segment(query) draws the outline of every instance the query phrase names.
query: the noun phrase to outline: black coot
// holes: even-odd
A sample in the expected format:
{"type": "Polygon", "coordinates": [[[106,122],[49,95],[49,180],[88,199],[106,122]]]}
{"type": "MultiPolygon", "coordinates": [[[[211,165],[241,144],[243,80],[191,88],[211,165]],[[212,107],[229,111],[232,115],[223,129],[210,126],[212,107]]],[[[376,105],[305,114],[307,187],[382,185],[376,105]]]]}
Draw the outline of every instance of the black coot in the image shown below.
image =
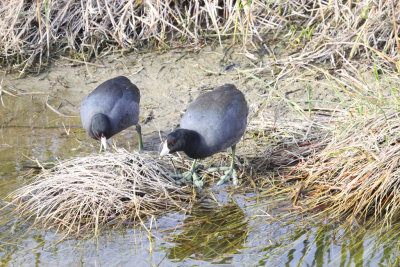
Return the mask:
{"type": "Polygon", "coordinates": [[[195,160],[190,171],[180,176],[185,179],[189,179],[192,177],[194,185],[201,187],[203,183],[199,176],[195,172],[197,159],[205,158],[230,147],[232,148],[232,159],[230,167],[211,168],[214,170],[224,170],[225,172],[218,184],[222,184],[231,177],[235,186],[238,182],[236,172],[234,168],[235,147],[238,142],[244,133],[247,125],[248,105],[242,92],[237,89],[233,84],[226,84],[200,96],[189,105],[180,123],[180,128],[170,133],[164,142],[160,156],[178,151],[184,151],[187,155],[195,160]]]}
{"type": "Polygon", "coordinates": [[[139,139],[139,150],[142,150],[141,126],[138,124],[139,116],[140,90],[126,77],[120,76],[108,80],[101,84],[85,98],[81,106],[80,113],[83,127],[88,135],[93,138],[101,141],[101,145],[106,149],[107,147],[106,139],[110,138],[121,131],[135,124],[139,139]]]}

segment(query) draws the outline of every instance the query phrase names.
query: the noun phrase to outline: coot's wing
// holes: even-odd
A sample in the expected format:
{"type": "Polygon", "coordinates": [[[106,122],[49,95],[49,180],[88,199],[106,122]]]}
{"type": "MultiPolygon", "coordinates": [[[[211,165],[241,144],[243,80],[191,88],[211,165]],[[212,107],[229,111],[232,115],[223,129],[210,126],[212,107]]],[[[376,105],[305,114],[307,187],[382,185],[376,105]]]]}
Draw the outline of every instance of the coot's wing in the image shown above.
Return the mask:
{"type": "MultiPolygon", "coordinates": [[[[115,102],[114,108],[110,111],[109,116],[111,119],[113,130],[116,133],[125,129],[133,125],[137,124],[139,117],[139,102],[135,100],[137,100],[137,95],[131,90],[123,90],[123,96],[119,100],[115,102]]],[[[132,87],[136,88],[138,92],[139,91],[135,85],[131,84],[131,88],[132,87]]]]}

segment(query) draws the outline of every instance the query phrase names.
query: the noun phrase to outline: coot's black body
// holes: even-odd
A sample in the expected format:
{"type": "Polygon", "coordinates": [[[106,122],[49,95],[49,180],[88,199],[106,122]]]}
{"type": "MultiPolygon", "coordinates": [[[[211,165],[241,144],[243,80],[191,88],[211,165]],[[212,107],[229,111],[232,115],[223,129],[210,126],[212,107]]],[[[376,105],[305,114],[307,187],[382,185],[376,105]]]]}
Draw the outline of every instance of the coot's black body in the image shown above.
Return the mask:
{"type": "MultiPolygon", "coordinates": [[[[207,157],[226,149],[232,147],[234,153],[234,147],[239,141],[245,131],[247,124],[248,106],[243,93],[231,84],[225,84],[208,93],[201,95],[190,104],[181,120],[179,128],[168,135],[160,156],[178,151],[183,151],[190,157],[194,159],[199,159],[207,157]]],[[[231,168],[233,172],[233,162],[231,168]]]]}
{"type": "MultiPolygon", "coordinates": [[[[236,144],[244,133],[247,125],[248,105],[242,92],[236,89],[235,85],[227,84],[217,88],[210,92],[201,95],[190,104],[180,122],[180,129],[194,131],[195,133],[190,134],[186,144],[182,149],[188,156],[195,159],[199,159],[207,157],[224,150],[236,144]],[[198,135],[196,138],[196,132],[198,135]]],[[[171,153],[178,150],[179,143],[175,142],[176,149],[173,145],[169,146],[171,153]]],[[[172,137],[178,135],[181,130],[178,129],[170,134],[172,137]]]]}
{"type": "Polygon", "coordinates": [[[89,136],[95,139],[99,139],[103,136],[107,139],[127,128],[138,123],[139,115],[140,91],[127,77],[121,76],[117,77],[106,81],[100,85],[86,97],[81,106],[80,113],[83,127],[89,136]]]}

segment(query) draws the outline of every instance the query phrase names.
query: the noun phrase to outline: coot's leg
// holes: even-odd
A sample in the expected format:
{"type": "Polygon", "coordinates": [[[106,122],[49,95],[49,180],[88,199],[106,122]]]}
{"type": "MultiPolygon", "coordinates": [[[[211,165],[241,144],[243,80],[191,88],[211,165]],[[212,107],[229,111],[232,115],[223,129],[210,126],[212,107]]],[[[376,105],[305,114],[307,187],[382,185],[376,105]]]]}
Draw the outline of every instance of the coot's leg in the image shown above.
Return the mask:
{"type": "Polygon", "coordinates": [[[179,179],[176,182],[179,184],[181,184],[186,181],[188,181],[192,179],[194,185],[197,187],[201,188],[204,184],[203,179],[202,181],[202,176],[200,176],[196,173],[197,165],[197,159],[195,159],[191,167],[190,171],[182,173],[183,174],[171,174],[171,177],[175,179],[179,179]]]}
{"type": "Polygon", "coordinates": [[[143,150],[142,139],[141,127],[139,123],[137,123],[136,126],[136,130],[138,134],[138,140],[139,148],[139,152],[141,152],[143,150]]]}
{"type": "Polygon", "coordinates": [[[224,171],[224,176],[223,174],[220,178],[220,181],[216,184],[219,185],[220,185],[224,183],[232,177],[232,182],[234,186],[238,185],[238,181],[236,169],[235,171],[234,167],[235,155],[236,145],[234,145],[231,147],[232,151],[232,157],[230,167],[213,167],[208,169],[207,171],[211,172],[220,171],[224,171]]]}

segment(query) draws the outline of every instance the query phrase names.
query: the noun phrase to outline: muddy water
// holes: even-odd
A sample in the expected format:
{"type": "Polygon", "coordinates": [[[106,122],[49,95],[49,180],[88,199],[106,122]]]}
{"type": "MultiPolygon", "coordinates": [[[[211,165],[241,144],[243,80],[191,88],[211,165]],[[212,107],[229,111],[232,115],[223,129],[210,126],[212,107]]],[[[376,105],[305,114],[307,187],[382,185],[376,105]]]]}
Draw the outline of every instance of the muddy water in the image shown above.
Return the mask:
{"type": "MultiPolygon", "coordinates": [[[[394,227],[381,235],[360,229],[347,232],[338,230],[337,226],[293,216],[280,220],[280,214],[291,212],[289,204],[252,200],[255,194],[235,194],[227,185],[212,190],[216,201],[207,201],[195,207],[192,214],[173,213],[146,221],[147,229],[128,226],[123,229],[108,231],[97,238],[89,239],[70,239],[59,242],[61,237],[52,231],[41,231],[30,228],[29,223],[10,215],[8,207],[2,210],[0,220],[0,257],[2,265],[51,266],[59,265],[66,266],[133,266],[206,265],[210,264],[260,266],[282,265],[289,266],[322,266],[385,265],[397,263],[397,232],[394,227]]],[[[246,94],[252,114],[264,102],[269,93],[263,84],[240,74],[235,68],[245,70],[257,68],[257,62],[242,55],[238,49],[222,50],[218,48],[206,48],[200,51],[171,51],[166,53],[111,55],[95,63],[84,65],[68,61],[58,61],[48,70],[38,75],[21,79],[11,75],[3,76],[3,91],[0,113],[0,196],[2,200],[13,190],[23,184],[28,178],[36,161],[44,163],[67,158],[80,156],[98,151],[98,144],[86,136],[80,125],[79,106],[85,95],[106,79],[119,75],[126,75],[140,88],[142,96],[140,117],[146,153],[156,153],[161,138],[178,124],[182,112],[190,101],[203,92],[223,83],[234,83],[246,94]]],[[[133,127],[114,137],[117,144],[130,150],[137,148],[137,136],[133,127]]],[[[282,119],[292,116],[279,100],[267,104],[271,107],[266,116],[282,119]]],[[[305,98],[305,86],[301,82],[290,86],[285,93],[288,98],[305,98]]],[[[263,151],[262,147],[252,147],[249,134],[240,143],[237,154],[244,156],[250,150],[263,151]]],[[[327,97],[315,88],[314,98],[327,97]]],[[[266,81],[271,78],[269,72],[259,74],[266,81]]]]}

